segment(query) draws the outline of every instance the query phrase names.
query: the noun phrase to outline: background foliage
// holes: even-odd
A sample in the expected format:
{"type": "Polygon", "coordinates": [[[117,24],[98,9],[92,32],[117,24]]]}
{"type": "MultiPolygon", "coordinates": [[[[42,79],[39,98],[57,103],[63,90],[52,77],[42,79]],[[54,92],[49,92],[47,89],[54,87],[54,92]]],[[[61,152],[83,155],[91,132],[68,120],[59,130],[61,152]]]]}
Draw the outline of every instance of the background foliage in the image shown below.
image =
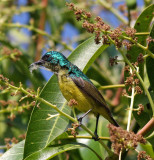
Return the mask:
{"type": "MultiPolygon", "coordinates": [[[[83,121],[84,125],[77,129],[79,135],[75,139],[67,130],[75,120],[70,116],[73,116],[71,108],[67,106],[67,103],[61,94],[58,87],[56,76],[49,77],[53,74],[43,70],[34,71],[32,75],[29,70],[29,65],[35,61],[39,60],[42,54],[49,50],[54,50],[59,51],[67,56],[71,53],[69,60],[78,66],[93,82],[100,91],[109,105],[114,117],[123,129],[128,130],[128,119],[130,112],[128,109],[132,100],[122,94],[125,90],[131,97],[131,92],[127,92],[129,87],[123,85],[129,74],[123,71],[126,64],[130,65],[136,62],[140,53],[144,55],[144,62],[139,64],[139,75],[143,80],[144,85],[140,84],[143,94],[137,95],[133,95],[134,109],[129,130],[133,131],[136,133],[150,121],[154,113],[152,109],[154,84],[154,67],[152,67],[154,63],[153,55],[153,40],[147,40],[148,37],[154,38],[154,30],[152,24],[154,6],[151,1],[108,1],[103,0],[89,1],[77,1],[73,0],[68,2],[72,2],[79,8],[81,8],[92,14],[93,19],[99,15],[107,25],[108,24],[113,30],[120,25],[124,31],[129,25],[136,30],[135,37],[138,37],[137,44],[132,37],[123,32],[121,40],[126,38],[132,45],[130,50],[126,50],[128,45],[122,48],[118,48],[114,42],[112,44],[112,39],[108,39],[111,43],[101,44],[103,43],[95,44],[96,37],[86,31],[81,21],[77,21],[73,13],[66,5],[66,1],[58,0],[41,0],[37,1],[33,0],[23,0],[18,1],[2,0],[0,3],[0,74],[9,79],[10,85],[8,88],[7,80],[0,76],[0,152],[3,156],[0,159],[7,160],[19,160],[23,158],[27,160],[34,159],[40,160],[47,159],[81,159],[85,160],[90,159],[105,159],[111,151],[107,151],[100,142],[96,142],[88,135],[95,130],[95,117],[90,114],[83,121]],[[144,111],[138,116],[138,104],[144,104],[144,111]],[[112,66],[110,65],[112,61],[119,64],[112,66]],[[58,113],[55,109],[53,105],[57,105],[58,113]],[[130,55],[126,57],[126,52],[130,55]],[[54,114],[53,118],[49,117],[54,114]],[[24,140],[27,133],[26,141],[24,140]],[[114,56],[118,56],[117,60],[114,56]],[[62,111],[62,115],[58,114],[62,111]],[[149,90],[148,93],[145,88],[149,90]]],[[[138,151],[146,151],[147,155],[154,159],[154,138],[153,129],[143,135],[148,141],[147,145],[140,144],[136,147],[138,151]]],[[[110,135],[107,127],[108,123],[102,116],[99,122],[98,133],[105,144],[111,149],[111,143],[109,140],[110,135]]],[[[126,160],[136,159],[138,153],[132,147],[125,156],[126,160]]],[[[84,114],[76,110],[77,116],[84,114]]],[[[109,34],[104,31],[104,35],[109,34]]]]}

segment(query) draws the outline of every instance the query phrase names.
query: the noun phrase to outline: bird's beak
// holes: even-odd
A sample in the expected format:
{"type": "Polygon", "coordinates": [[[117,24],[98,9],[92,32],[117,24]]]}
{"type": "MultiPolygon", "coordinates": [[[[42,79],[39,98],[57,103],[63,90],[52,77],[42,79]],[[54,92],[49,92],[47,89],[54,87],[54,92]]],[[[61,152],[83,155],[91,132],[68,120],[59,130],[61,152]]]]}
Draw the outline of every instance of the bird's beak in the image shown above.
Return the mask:
{"type": "Polygon", "coordinates": [[[45,61],[41,59],[41,60],[38,61],[31,64],[29,67],[30,72],[32,72],[33,70],[37,70],[35,69],[42,67],[40,66],[44,66],[45,62],[45,61]]]}

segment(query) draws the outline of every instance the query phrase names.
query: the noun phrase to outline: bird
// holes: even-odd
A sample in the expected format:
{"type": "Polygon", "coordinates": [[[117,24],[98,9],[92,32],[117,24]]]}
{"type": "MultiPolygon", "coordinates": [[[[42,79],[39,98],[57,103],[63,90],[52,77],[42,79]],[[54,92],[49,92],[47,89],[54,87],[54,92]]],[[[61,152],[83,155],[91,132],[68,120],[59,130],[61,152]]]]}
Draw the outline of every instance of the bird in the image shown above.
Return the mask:
{"type": "Polygon", "coordinates": [[[38,68],[43,67],[57,75],[57,76],[59,87],[65,99],[69,102],[74,99],[76,103],[74,106],[76,108],[80,111],[85,113],[80,117],[79,116],[78,120],[82,125],[82,119],[90,112],[92,112],[96,117],[96,125],[94,133],[95,137],[92,137],[96,140],[98,140],[97,128],[100,115],[101,115],[106,119],[112,124],[117,127],[119,127],[119,125],[115,120],[112,115],[105,100],[101,94],[88,77],[75,65],[68,60],[62,53],[55,51],[50,51],[45,53],[39,61],[35,62],[30,65],[30,71],[31,71],[38,68]]]}

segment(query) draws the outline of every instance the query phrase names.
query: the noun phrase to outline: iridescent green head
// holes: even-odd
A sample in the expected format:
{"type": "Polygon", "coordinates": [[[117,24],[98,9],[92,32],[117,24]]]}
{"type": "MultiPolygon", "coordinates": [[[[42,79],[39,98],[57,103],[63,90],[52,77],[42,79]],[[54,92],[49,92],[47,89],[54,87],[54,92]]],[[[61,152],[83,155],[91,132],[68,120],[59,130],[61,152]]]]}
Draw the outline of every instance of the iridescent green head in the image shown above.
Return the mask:
{"type": "Polygon", "coordinates": [[[50,51],[46,53],[45,53],[39,61],[35,62],[30,65],[30,69],[31,71],[38,68],[39,67],[44,67],[49,70],[53,72],[58,73],[59,69],[63,68],[68,69],[69,69],[70,63],[62,53],[55,51],[50,51]]]}
{"type": "Polygon", "coordinates": [[[67,59],[62,53],[55,51],[50,51],[46,53],[45,53],[40,60],[31,64],[29,68],[31,72],[36,69],[38,68],[42,68],[43,66],[43,68],[53,72],[56,74],[58,74],[61,69],[67,71],[66,73],[68,73],[70,77],[79,77],[91,83],[91,82],[88,77],[84,74],[83,73],[77,66],[73,64],[69,61],[67,59]]]}

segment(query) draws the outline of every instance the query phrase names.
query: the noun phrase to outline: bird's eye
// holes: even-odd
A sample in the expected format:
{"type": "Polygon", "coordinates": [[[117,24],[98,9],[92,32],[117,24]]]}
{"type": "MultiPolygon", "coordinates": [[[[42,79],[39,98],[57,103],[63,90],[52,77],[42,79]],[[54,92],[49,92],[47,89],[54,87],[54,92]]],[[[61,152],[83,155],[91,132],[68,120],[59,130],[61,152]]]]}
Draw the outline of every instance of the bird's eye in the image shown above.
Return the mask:
{"type": "Polygon", "coordinates": [[[42,59],[43,60],[49,60],[47,59],[51,56],[49,55],[47,55],[47,54],[43,56],[42,59]]]}

